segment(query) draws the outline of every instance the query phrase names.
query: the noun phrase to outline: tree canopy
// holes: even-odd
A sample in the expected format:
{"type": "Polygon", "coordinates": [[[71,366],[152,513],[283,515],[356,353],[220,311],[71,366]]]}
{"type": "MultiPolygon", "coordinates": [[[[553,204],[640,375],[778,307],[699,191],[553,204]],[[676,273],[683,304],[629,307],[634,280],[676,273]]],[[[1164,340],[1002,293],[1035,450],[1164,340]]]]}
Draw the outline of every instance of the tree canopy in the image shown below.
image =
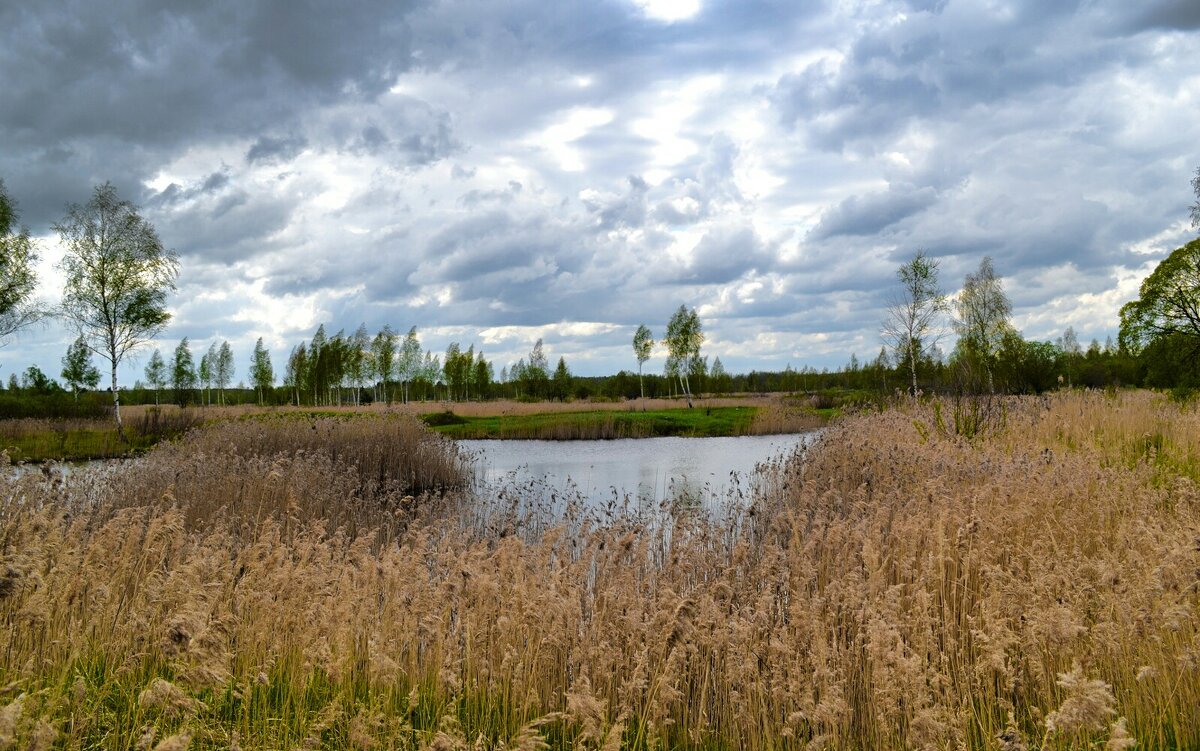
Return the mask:
{"type": "Polygon", "coordinates": [[[1190,213],[1193,227],[1200,227],[1200,167],[1198,167],[1195,176],[1191,182],[1192,187],[1197,199],[1190,209],[1190,213]]]}
{"type": "Polygon", "coordinates": [[[650,357],[655,343],[649,328],[643,324],[638,326],[633,339],[633,348],[639,367],[639,387],[643,404],[643,410],[645,409],[644,402],[645,395],[644,390],[644,380],[642,374],[642,369],[644,364],[650,357]]]}
{"type": "Polygon", "coordinates": [[[79,391],[84,388],[93,389],[99,384],[100,374],[97,368],[91,363],[91,352],[87,347],[86,342],[80,337],[71,344],[62,360],[62,367],[61,375],[64,381],[74,394],[77,401],[79,391]]]}
{"type": "Polygon", "coordinates": [[[907,362],[911,378],[910,391],[915,394],[918,387],[917,365],[925,350],[937,342],[938,317],[946,308],[945,298],[940,289],[938,278],[938,261],[925,255],[923,251],[917,251],[913,258],[901,265],[896,274],[901,286],[899,294],[891,303],[882,327],[883,337],[893,351],[897,363],[907,362]]]}
{"type": "Polygon", "coordinates": [[[689,407],[693,407],[689,376],[695,372],[700,355],[700,348],[704,340],[704,336],[698,315],[694,309],[690,310],[682,304],[669,321],[664,338],[668,351],[666,370],[668,375],[678,378],[689,407]]]}
{"type": "Polygon", "coordinates": [[[1120,311],[1120,345],[1136,354],[1156,339],[1172,338],[1184,344],[1191,360],[1200,354],[1200,238],[1174,251],[1157,266],[1141,285],[1138,299],[1125,304],[1120,311]]]}
{"type": "Polygon", "coordinates": [[[41,319],[44,313],[30,301],[38,283],[34,269],[38,258],[36,248],[28,229],[18,225],[19,214],[2,181],[0,181],[0,340],[41,319]]]}
{"type": "Polygon", "coordinates": [[[989,391],[995,392],[993,372],[997,357],[1003,346],[1005,339],[1013,330],[1010,320],[1012,305],[1003,288],[1001,280],[996,274],[990,257],[984,256],[977,271],[966,276],[963,287],[956,301],[957,318],[954,323],[959,337],[958,345],[961,363],[968,366],[972,360],[978,360],[986,372],[989,391]]]}
{"type": "Polygon", "coordinates": [[[118,429],[123,434],[117,373],[118,365],[129,352],[150,341],[163,330],[170,319],[166,306],[166,295],[175,289],[178,261],[176,254],[164,247],[152,225],[142,218],[133,204],[119,198],[114,186],[107,183],[95,188],[92,199],[85,205],[71,205],[63,220],[55,225],[66,251],[60,266],[66,278],[60,311],[63,317],[74,325],[90,349],[110,364],[114,414],[118,429]]]}

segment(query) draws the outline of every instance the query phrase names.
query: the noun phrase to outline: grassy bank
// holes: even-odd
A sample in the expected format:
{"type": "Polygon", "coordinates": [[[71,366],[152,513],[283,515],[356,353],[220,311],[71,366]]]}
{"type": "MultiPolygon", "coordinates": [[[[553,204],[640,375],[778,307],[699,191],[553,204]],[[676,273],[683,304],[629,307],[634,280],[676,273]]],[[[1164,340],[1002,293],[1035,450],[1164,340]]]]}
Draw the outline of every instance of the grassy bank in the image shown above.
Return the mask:
{"type": "Polygon", "coordinates": [[[0,420],[0,447],[13,462],[75,461],[126,457],[141,454],[162,440],[177,437],[194,426],[255,418],[316,419],[335,416],[344,419],[419,416],[439,433],[452,438],[503,438],[594,439],[666,436],[725,436],[809,431],[824,424],[842,409],[807,400],[772,397],[705,399],[690,411],[678,400],[647,400],[647,412],[628,402],[600,402],[534,403],[505,401],[460,403],[432,402],[354,407],[261,407],[246,404],[235,407],[195,406],[184,409],[172,405],[127,408],[126,413],[127,441],[121,441],[110,419],[24,419],[0,420]]]}
{"type": "Polygon", "coordinates": [[[193,410],[141,408],[132,410],[125,422],[125,440],[121,439],[111,418],[89,419],[52,419],[30,418],[0,421],[0,448],[11,462],[77,461],[126,457],[142,453],[163,440],[177,437],[203,422],[203,413],[193,410]]]}
{"type": "Polygon", "coordinates": [[[611,411],[561,412],[510,415],[464,416],[449,411],[421,416],[423,421],[437,432],[455,439],[533,439],[556,440],[638,438],[669,436],[705,437],[746,435],[764,432],[786,432],[810,430],[824,424],[825,419],[815,413],[797,412],[788,418],[771,423],[760,415],[762,408],[738,406],[688,409],[667,409],[617,412],[611,411]]]}
{"type": "Polygon", "coordinates": [[[710,517],[678,516],[672,527],[575,513],[547,529],[519,511],[522,499],[418,492],[411,477],[461,472],[452,444],[410,422],[267,420],[219,426],[150,452],[145,460],[114,474],[51,480],[39,474],[0,480],[0,748],[399,748],[437,748],[974,749],[1195,748],[1200,746],[1200,509],[1200,417],[1195,410],[1142,393],[1003,400],[962,433],[955,403],[909,403],[836,421],[806,457],[769,467],[753,487],[753,506],[710,517]]]}

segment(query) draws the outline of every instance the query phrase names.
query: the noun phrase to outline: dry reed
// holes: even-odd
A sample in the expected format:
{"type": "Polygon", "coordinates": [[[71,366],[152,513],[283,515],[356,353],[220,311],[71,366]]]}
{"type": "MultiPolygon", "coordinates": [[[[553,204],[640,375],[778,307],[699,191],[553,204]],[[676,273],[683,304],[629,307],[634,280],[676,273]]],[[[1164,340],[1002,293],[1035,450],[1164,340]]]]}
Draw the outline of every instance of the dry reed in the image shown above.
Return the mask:
{"type": "Polygon", "coordinates": [[[366,473],[347,455],[310,448],[306,440],[204,431],[109,477],[24,475],[0,481],[0,747],[133,748],[385,748],[974,748],[1184,748],[1200,746],[1200,500],[1193,480],[1196,414],[1142,395],[1117,398],[1071,395],[1010,402],[1004,428],[972,441],[937,431],[931,405],[910,402],[883,413],[856,415],[834,425],[808,454],[769,468],[754,482],[752,503],[719,516],[677,515],[669,525],[571,514],[554,527],[482,524],[508,502],[448,494],[414,515],[385,502],[400,490],[364,491],[366,473]]]}

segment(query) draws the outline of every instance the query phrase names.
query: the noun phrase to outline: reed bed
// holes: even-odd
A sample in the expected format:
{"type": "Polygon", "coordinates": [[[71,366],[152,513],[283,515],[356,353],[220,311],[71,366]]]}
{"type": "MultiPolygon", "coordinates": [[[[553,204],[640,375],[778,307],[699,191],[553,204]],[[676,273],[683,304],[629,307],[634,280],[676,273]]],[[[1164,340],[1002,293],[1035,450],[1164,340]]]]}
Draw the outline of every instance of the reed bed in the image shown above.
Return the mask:
{"type": "MultiPolygon", "coordinates": [[[[828,428],[814,449],[762,469],[744,501],[710,517],[680,503],[666,519],[650,520],[578,509],[556,519],[538,519],[534,498],[475,498],[453,491],[405,505],[397,484],[368,489],[361,466],[292,436],[198,433],[115,474],[27,475],[0,481],[0,748],[407,748],[1083,749],[1200,747],[1200,495],[1188,472],[1196,414],[1148,396],[1068,395],[1006,403],[1002,419],[968,437],[937,428],[939,404],[907,402],[885,412],[850,416],[828,428]],[[1171,464],[1131,456],[1126,445],[1155,425],[1171,445],[1171,464]]],[[[394,429],[383,420],[361,422],[382,431],[394,429]]]]}
{"type": "Polygon", "coordinates": [[[763,404],[756,410],[753,418],[746,431],[746,435],[767,435],[809,432],[824,426],[829,421],[807,404],[802,404],[780,399],[773,399],[763,404]]]}

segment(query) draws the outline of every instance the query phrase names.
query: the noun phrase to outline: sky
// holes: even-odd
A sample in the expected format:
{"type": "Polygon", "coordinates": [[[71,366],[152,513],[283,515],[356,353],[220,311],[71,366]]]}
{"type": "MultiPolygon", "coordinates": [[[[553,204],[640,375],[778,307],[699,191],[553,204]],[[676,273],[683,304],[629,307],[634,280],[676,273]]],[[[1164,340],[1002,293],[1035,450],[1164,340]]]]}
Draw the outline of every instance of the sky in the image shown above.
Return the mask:
{"type": "MultiPolygon", "coordinates": [[[[139,377],[153,347],[169,353],[185,335],[198,355],[213,341],[230,340],[241,379],[261,336],[281,373],[289,351],[324,323],[328,331],[416,326],[425,347],[441,353],[452,340],[482,350],[500,372],[543,338],[552,364],[561,355],[578,375],[637,369],[630,341],[640,323],[658,338],[680,304],[697,309],[707,337],[702,351],[732,371],[837,366],[880,352],[880,323],[897,292],[896,269],[920,249],[939,261],[943,289],[950,294],[989,255],[1014,305],[1014,323],[1028,338],[1053,339],[1071,325],[1083,343],[1116,335],[1119,309],[1164,255],[1196,236],[1188,215],[1200,147],[1200,5],[1193,0],[963,1],[464,0],[215,0],[203,3],[61,0],[0,5],[0,176],[40,245],[41,297],[51,305],[62,295],[61,246],[51,226],[107,180],[136,205],[181,262],[170,327],[121,370],[125,382],[139,377]]],[[[73,332],[53,321],[0,346],[0,379],[34,364],[56,378],[73,332]]],[[[662,369],[661,349],[646,368],[662,369]]]]}

